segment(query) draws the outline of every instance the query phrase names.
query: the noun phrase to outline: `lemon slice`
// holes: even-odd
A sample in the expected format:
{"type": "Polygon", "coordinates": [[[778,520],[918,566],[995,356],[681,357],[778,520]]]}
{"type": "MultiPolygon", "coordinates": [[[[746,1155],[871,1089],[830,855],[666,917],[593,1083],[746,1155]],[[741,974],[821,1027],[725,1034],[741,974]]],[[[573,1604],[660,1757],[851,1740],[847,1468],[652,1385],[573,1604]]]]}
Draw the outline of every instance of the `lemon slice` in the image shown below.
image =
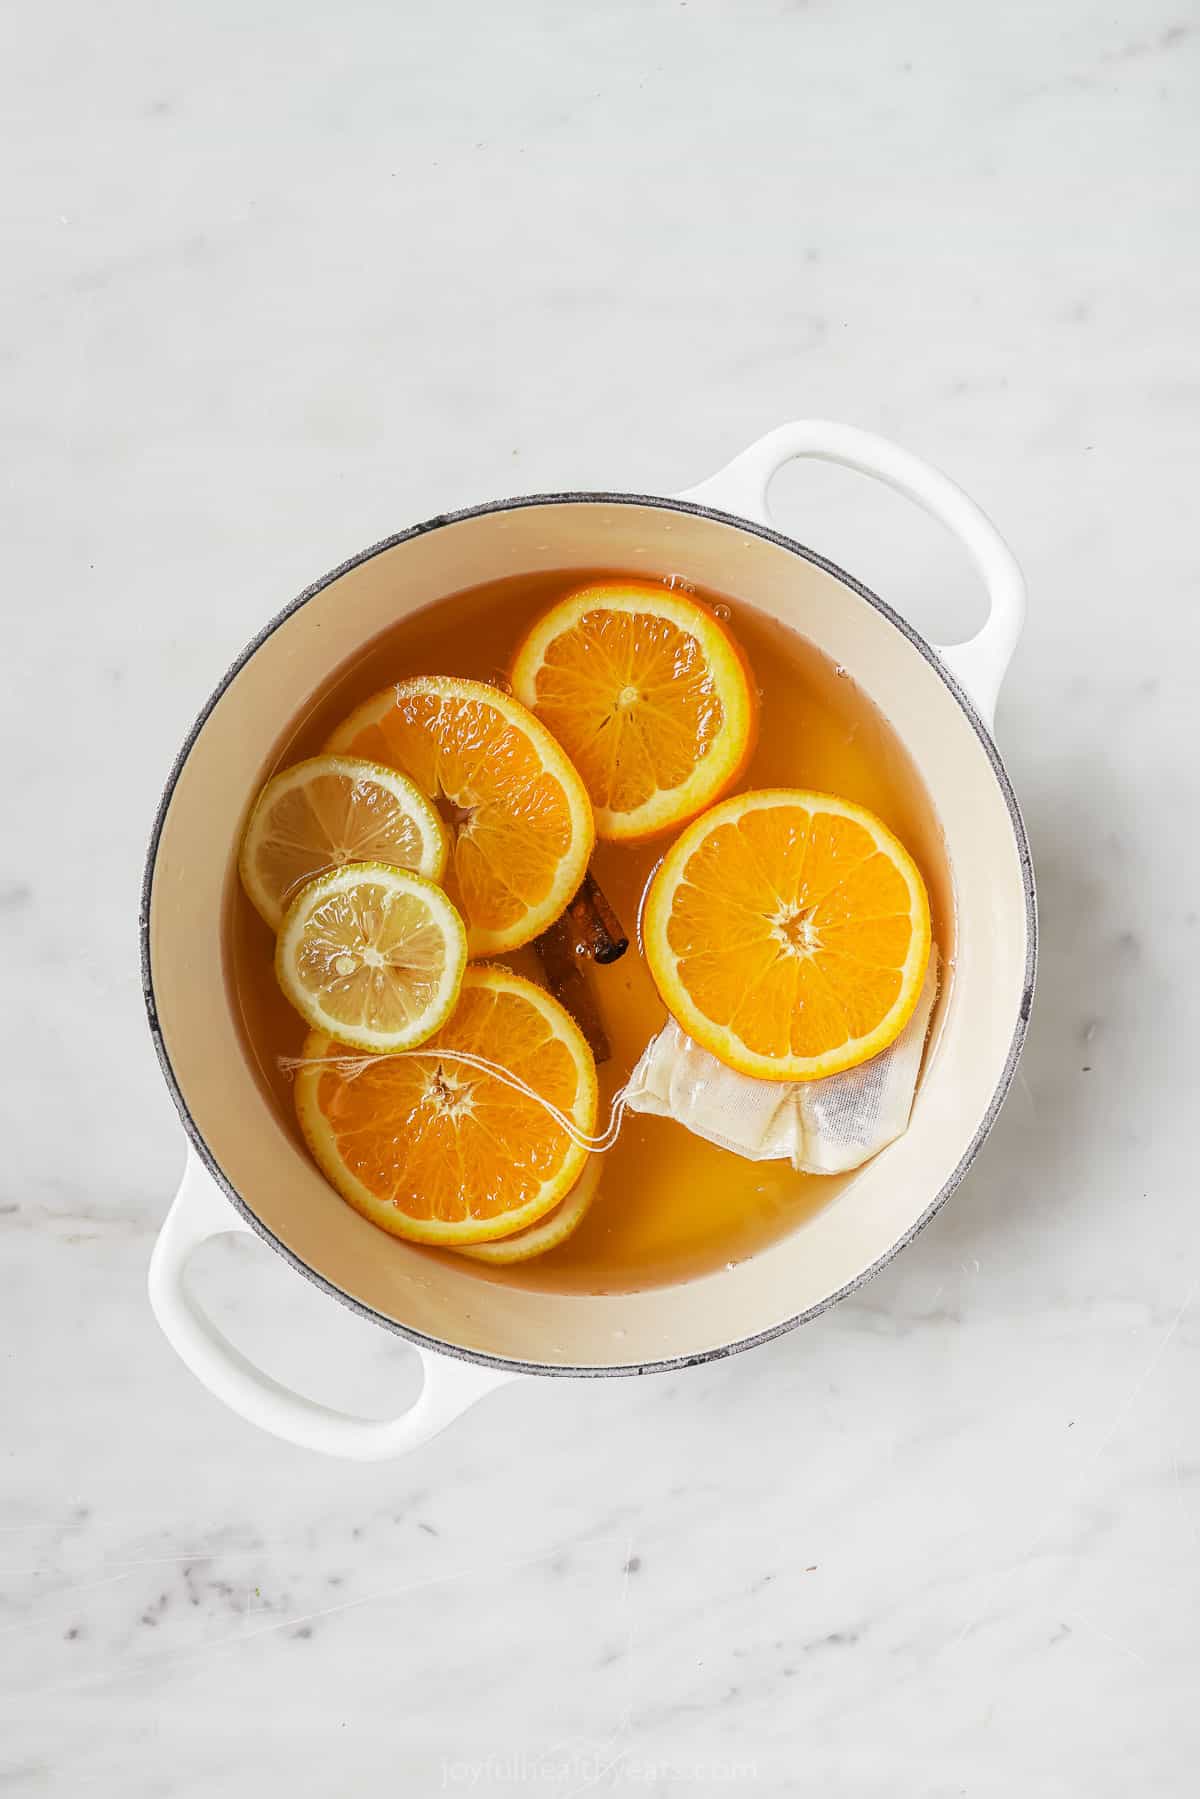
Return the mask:
{"type": "Polygon", "coordinates": [[[312,1026],[345,1045],[375,1053],[393,1053],[425,1042],[449,1018],[458,997],[467,960],[466,928],[444,892],[423,877],[397,867],[374,863],[348,865],[308,883],[294,899],[283,920],[276,943],[275,971],[284,995],[312,1026]]]}
{"type": "Polygon", "coordinates": [[[356,757],[324,754],[301,762],[272,777],[258,798],[242,842],[238,866],[246,893],[271,929],[278,931],[284,912],[300,887],[317,875],[351,862],[379,862],[412,870],[436,882],[442,878],[448,853],[448,839],[436,810],[410,779],[396,770],[356,757]]]}
{"type": "Polygon", "coordinates": [[[458,1253],[491,1265],[509,1265],[533,1259],[562,1244],[573,1234],[590,1208],[598,1188],[602,1170],[603,1157],[592,1153],[581,1176],[563,1201],[544,1219],[506,1238],[484,1243],[456,1246],[458,1253]]]}

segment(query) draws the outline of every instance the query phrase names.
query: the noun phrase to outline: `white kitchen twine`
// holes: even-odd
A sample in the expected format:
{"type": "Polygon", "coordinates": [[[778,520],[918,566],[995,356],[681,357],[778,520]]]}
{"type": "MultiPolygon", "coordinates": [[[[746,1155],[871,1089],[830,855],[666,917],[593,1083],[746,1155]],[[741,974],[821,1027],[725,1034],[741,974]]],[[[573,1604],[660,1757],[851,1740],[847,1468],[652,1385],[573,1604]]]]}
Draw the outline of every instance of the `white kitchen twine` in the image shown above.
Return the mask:
{"type": "Polygon", "coordinates": [[[539,1105],[565,1133],[575,1146],[593,1153],[604,1153],[616,1142],[624,1117],[629,1082],[612,1097],[608,1124],[600,1135],[591,1135],[581,1130],[571,1117],[507,1068],[469,1052],[446,1049],[418,1048],[385,1054],[279,1058],[278,1065],[283,1072],[290,1075],[306,1068],[324,1066],[334,1067],[350,1081],[365,1069],[378,1063],[390,1063],[404,1059],[421,1059],[460,1064],[489,1075],[539,1105]]]}
{"type": "Polygon", "coordinates": [[[471,1052],[423,1046],[389,1055],[340,1054],[317,1058],[280,1058],[279,1066],[288,1073],[310,1066],[334,1067],[349,1081],[374,1064],[416,1058],[459,1064],[490,1076],[540,1106],[577,1148],[600,1154],[616,1143],[626,1112],[669,1117],[691,1132],[749,1161],[787,1160],[800,1172],[819,1174],[845,1172],[860,1166],[904,1132],[908,1125],[938,983],[940,959],[935,946],[911,1020],[892,1045],[863,1064],[809,1083],[775,1083],[736,1073],[691,1040],[672,1019],[649,1043],[627,1081],[612,1098],[606,1129],[594,1136],[581,1130],[576,1121],[506,1067],[471,1052]]]}

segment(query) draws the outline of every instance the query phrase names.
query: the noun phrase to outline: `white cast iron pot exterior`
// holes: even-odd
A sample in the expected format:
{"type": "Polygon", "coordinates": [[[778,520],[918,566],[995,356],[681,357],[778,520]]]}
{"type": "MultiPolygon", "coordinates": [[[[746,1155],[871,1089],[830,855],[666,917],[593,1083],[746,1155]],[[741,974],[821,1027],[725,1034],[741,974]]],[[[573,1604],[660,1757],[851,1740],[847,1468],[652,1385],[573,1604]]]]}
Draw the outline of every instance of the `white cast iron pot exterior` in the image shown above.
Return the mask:
{"type": "MultiPolygon", "coordinates": [[[[393,1420],[377,1421],[341,1414],[289,1390],[248,1361],[204,1314],[186,1287],[186,1268],[194,1248],[212,1236],[250,1230],[190,1149],[183,1179],[153,1251],[149,1272],[149,1298],[161,1329],[181,1359],[208,1390],[246,1420],[288,1442],[339,1457],[364,1461],[385,1460],[419,1447],[480,1399],[520,1374],[415,1346],[423,1367],[422,1390],[406,1412],[393,1420]]],[[[677,498],[768,526],[767,489],[785,463],[802,457],[832,462],[873,477],[914,501],[960,539],[981,575],[990,602],[987,620],[974,639],[936,651],[990,732],[999,689],[1023,625],[1026,601],[1021,569],[991,522],[961,489],[936,469],[881,437],[833,421],[811,420],[788,423],[769,433],[708,480],[677,498]]]]}

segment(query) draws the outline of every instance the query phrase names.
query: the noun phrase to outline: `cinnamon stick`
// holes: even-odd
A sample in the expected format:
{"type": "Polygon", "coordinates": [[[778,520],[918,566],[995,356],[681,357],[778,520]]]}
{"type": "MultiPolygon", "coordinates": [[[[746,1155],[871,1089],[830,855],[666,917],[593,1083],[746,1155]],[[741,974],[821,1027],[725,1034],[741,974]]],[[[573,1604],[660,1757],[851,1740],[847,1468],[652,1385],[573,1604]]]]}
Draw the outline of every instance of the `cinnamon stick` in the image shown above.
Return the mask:
{"type": "Polygon", "coordinates": [[[571,1015],[582,1031],[598,1064],[611,1058],[611,1049],[589,981],[582,966],[582,957],[577,946],[576,933],[567,913],[536,939],[535,946],[545,970],[550,990],[571,1015]]]}
{"type": "Polygon", "coordinates": [[[586,958],[604,966],[615,962],[627,951],[629,939],[590,870],[563,915],[536,940],[535,947],[543,964],[552,993],[563,1004],[581,1028],[598,1064],[609,1059],[612,1053],[591,985],[582,965],[586,958]]]}
{"type": "Polygon", "coordinates": [[[619,959],[627,950],[629,941],[615,913],[595,878],[589,871],[574,898],[568,906],[566,915],[576,933],[576,941],[581,953],[588,955],[599,964],[608,965],[619,959]]]}

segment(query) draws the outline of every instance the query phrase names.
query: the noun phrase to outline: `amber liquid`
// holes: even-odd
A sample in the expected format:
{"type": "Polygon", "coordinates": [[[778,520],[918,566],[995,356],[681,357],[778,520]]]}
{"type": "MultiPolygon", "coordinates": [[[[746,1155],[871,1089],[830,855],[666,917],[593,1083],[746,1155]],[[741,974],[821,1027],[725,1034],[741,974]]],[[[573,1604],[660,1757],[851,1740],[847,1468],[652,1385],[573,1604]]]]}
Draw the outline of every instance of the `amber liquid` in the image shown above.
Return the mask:
{"type": "MultiPolygon", "coordinates": [[[[804,1222],[854,1178],[801,1176],[781,1162],[751,1162],[710,1145],[673,1122],[629,1113],[606,1163],[596,1199],[580,1227],[566,1243],[531,1262],[490,1270],[457,1256],[454,1264],[479,1279],[555,1291],[618,1292],[670,1284],[744,1260],[804,1222]]],[[[946,958],[953,954],[953,895],[942,835],[930,799],[901,742],[869,699],[811,643],[773,619],[726,597],[693,588],[694,597],[728,620],[753,669],[761,697],[760,738],[740,788],[796,786],[834,794],[866,805],[891,827],[917,861],[929,887],[935,940],[946,958]]],[[[568,591],[622,572],[587,568],[509,578],[461,592],[406,618],[332,674],[323,689],[308,698],[279,749],[271,771],[318,752],[336,725],[361,701],[399,677],[437,673],[500,680],[528,623],[568,591]]],[[[601,1116],[667,1015],[636,944],[636,929],[645,885],[671,836],[645,846],[597,845],[592,868],[632,940],[625,957],[608,967],[589,966],[588,975],[612,1045],[612,1058],[600,1067],[601,1116]]],[[[226,960],[252,1066],[299,1142],[289,1082],[279,1063],[300,1053],[306,1027],[280,993],[272,972],[273,937],[239,889],[232,894],[226,960]]],[[[518,971],[545,985],[537,954],[529,947],[504,959],[518,971]]],[[[405,1244],[380,1234],[380,1253],[442,1257],[452,1253],[405,1244]]]]}

